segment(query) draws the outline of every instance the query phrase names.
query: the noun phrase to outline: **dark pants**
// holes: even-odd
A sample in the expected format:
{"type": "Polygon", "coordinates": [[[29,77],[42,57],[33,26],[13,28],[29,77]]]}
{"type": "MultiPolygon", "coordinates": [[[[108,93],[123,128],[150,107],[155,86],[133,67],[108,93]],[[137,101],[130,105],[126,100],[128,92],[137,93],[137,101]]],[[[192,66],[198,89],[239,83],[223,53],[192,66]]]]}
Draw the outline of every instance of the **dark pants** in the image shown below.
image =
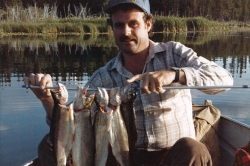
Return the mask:
{"type": "MultiPolygon", "coordinates": [[[[174,166],[212,166],[212,162],[211,157],[208,150],[205,145],[193,139],[185,137],[178,140],[169,150],[153,151],[137,150],[133,150],[130,157],[131,159],[131,166],[167,166],[165,165],[174,166]]],[[[47,143],[47,139],[48,135],[46,135],[43,139],[39,145],[38,152],[38,158],[40,162],[41,166],[51,166],[56,165],[55,160],[54,154],[51,146],[47,143]]],[[[113,166],[117,165],[114,157],[110,152],[106,166],[113,166]]]]}
{"type": "Polygon", "coordinates": [[[211,157],[208,150],[205,145],[191,138],[182,138],[177,141],[170,150],[153,151],[135,150],[133,157],[132,155],[133,166],[212,166],[212,162],[211,157]]]}

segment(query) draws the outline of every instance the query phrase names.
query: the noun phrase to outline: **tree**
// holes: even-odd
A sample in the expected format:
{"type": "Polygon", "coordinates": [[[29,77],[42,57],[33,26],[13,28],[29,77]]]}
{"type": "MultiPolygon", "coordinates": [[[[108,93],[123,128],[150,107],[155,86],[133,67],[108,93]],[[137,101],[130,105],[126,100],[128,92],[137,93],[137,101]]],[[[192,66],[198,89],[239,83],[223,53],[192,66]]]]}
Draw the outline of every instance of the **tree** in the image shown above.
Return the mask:
{"type": "MultiPolygon", "coordinates": [[[[203,17],[215,20],[223,20],[228,21],[233,20],[237,20],[246,22],[249,21],[250,15],[250,0],[189,0],[149,0],[151,5],[151,13],[161,15],[170,15],[175,16],[188,17],[203,16],[203,17]]],[[[21,10],[21,7],[27,7],[35,5],[39,8],[43,8],[46,4],[55,7],[57,11],[58,17],[66,17],[77,14],[77,9],[81,5],[87,9],[87,14],[97,15],[101,15],[106,5],[108,4],[109,0],[84,0],[86,1],[78,0],[0,0],[0,9],[6,10],[7,6],[8,7],[18,6],[21,10]]]]}
{"type": "Polygon", "coordinates": [[[168,5],[167,5],[169,0],[161,1],[163,0],[148,0],[150,1],[151,9],[151,13],[156,14],[162,15],[160,14],[167,15],[168,13],[168,5]]]}
{"type": "Polygon", "coordinates": [[[199,0],[190,0],[189,5],[190,9],[190,13],[189,16],[194,17],[194,16],[198,16],[198,15],[197,11],[198,5],[197,1],[199,0]]]}
{"type": "Polygon", "coordinates": [[[10,7],[17,6],[22,7],[23,3],[22,4],[22,0],[0,0],[0,8],[5,9],[8,7],[10,7]]]}
{"type": "Polygon", "coordinates": [[[190,6],[189,8],[188,3],[189,5],[188,0],[180,0],[179,3],[180,3],[179,6],[179,15],[182,17],[187,17],[188,15],[189,12],[190,14],[190,6]]]}

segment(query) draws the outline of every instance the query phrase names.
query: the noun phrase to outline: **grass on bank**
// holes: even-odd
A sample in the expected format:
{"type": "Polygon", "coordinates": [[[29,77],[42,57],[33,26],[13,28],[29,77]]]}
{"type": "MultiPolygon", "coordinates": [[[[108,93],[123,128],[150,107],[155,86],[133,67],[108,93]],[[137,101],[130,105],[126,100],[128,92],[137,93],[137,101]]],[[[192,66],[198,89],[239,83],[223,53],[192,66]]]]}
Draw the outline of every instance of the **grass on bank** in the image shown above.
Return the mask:
{"type": "MultiPolygon", "coordinates": [[[[102,12],[95,16],[91,15],[87,8],[81,5],[77,6],[74,6],[74,13],[67,9],[67,17],[63,18],[59,18],[56,4],[50,6],[45,4],[43,9],[36,7],[36,3],[32,6],[28,6],[27,8],[19,7],[20,6],[9,7],[5,10],[0,10],[0,35],[9,34],[51,34],[49,33],[58,34],[94,34],[111,33],[112,31],[111,27],[107,26],[106,21],[106,15],[102,12]]],[[[250,28],[250,26],[243,23],[235,22],[226,22],[224,23],[216,21],[212,21],[202,17],[183,18],[171,16],[164,16],[154,15],[155,22],[154,27],[154,32],[166,33],[171,32],[175,33],[176,32],[201,31],[201,32],[208,31],[215,31],[236,30],[244,28],[250,28]]]]}
{"type": "Polygon", "coordinates": [[[89,21],[79,19],[69,20],[62,19],[57,21],[51,20],[42,21],[36,22],[1,22],[0,25],[0,34],[13,34],[11,33],[18,34],[47,34],[51,33],[62,34],[92,34],[103,33],[107,33],[111,31],[111,28],[106,25],[106,20],[104,19],[97,19],[100,21],[92,20],[87,20],[89,21]]]}
{"type": "MultiPolygon", "coordinates": [[[[52,33],[59,34],[94,34],[111,33],[112,29],[106,23],[106,18],[105,17],[101,18],[92,18],[84,20],[82,19],[74,19],[70,18],[55,20],[50,19],[42,21],[34,22],[9,22],[5,21],[0,23],[0,34],[48,34],[52,33]]],[[[223,23],[215,21],[211,21],[201,17],[183,18],[177,17],[173,17],[155,16],[154,32],[166,33],[171,32],[177,33],[176,32],[201,31],[201,32],[208,31],[219,31],[232,30],[236,30],[244,28],[250,28],[250,26],[242,23],[231,22],[229,23],[223,23]]]]}

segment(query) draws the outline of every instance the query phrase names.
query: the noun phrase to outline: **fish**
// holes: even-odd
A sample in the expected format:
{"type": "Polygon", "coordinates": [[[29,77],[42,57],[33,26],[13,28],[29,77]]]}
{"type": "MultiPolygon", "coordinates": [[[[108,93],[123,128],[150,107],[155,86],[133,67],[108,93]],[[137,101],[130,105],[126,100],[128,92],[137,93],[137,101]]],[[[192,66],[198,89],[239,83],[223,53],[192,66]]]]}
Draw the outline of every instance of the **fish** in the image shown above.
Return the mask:
{"type": "Polygon", "coordinates": [[[54,106],[52,114],[50,129],[50,133],[49,134],[54,153],[55,153],[55,157],[56,165],[58,166],[62,166],[66,165],[68,156],[69,156],[71,150],[74,134],[74,125],[73,106],[73,102],[67,104],[68,100],[68,92],[66,88],[63,84],[59,83],[58,84],[58,89],[52,90],[51,91],[52,96],[54,101],[54,106]]]}
{"type": "Polygon", "coordinates": [[[108,111],[106,108],[108,106],[109,102],[109,97],[107,92],[105,88],[101,88],[97,87],[98,91],[97,95],[96,93],[95,102],[98,110],[96,113],[94,120],[94,124],[95,144],[95,165],[98,166],[102,166],[106,165],[107,160],[108,156],[109,136],[109,129],[111,121],[113,114],[113,110],[109,109],[108,111]]]}
{"type": "Polygon", "coordinates": [[[112,88],[109,95],[108,94],[105,88],[98,88],[99,93],[96,100],[99,104],[99,110],[96,115],[95,122],[95,142],[96,146],[95,163],[96,166],[102,166],[106,164],[108,156],[109,150],[108,150],[110,145],[111,150],[118,164],[122,166],[129,166],[129,149],[128,136],[125,124],[122,117],[120,109],[121,100],[119,92],[121,88],[117,87],[116,88],[112,88]]]}
{"type": "Polygon", "coordinates": [[[131,88],[131,85],[127,85],[127,86],[121,88],[120,93],[121,98],[122,102],[120,106],[122,116],[128,133],[129,147],[131,153],[131,149],[134,149],[134,147],[138,139],[138,133],[137,129],[135,109],[134,102],[137,96],[138,92],[138,91],[131,88]]]}
{"type": "Polygon", "coordinates": [[[95,95],[94,93],[89,95],[87,95],[87,89],[89,88],[83,89],[85,88],[78,87],[78,89],[75,95],[74,102],[74,109],[75,129],[74,138],[72,148],[72,155],[73,165],[76,166],[92,166],[94,162],[94,133],[92,124],[91,119],[90,109],[93,101],[94,101],[95,95]]]}
{"type": "Polygon", "coordinates": [[[113,154],[115,158],[119,165],[124,166],[128,166],[129,164],[129,144],[128,135],[125,123],[121,113],[120,104],[121,106],[122,101],[120,92],[122,92],[120,87],[114,87],[116,88],[112,88],[110,92],[110,107],[114,110],[113,113],[113,117],[111,125],[110,136],[110,143],[112,151],[113,154]]]}

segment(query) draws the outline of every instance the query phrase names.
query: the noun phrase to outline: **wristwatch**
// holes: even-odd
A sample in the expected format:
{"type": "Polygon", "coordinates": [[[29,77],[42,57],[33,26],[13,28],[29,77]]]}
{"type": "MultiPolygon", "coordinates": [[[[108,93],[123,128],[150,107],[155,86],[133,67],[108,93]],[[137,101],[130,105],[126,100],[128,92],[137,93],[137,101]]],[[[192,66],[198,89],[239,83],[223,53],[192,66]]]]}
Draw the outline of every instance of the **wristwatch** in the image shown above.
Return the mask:
{"type": "Polygon", "coordinates": [[[170,68],[174,71],[175,71],[175,78],[173,82],[179,82],[180,70],[182,69],[175,67],[170,68]]]}

